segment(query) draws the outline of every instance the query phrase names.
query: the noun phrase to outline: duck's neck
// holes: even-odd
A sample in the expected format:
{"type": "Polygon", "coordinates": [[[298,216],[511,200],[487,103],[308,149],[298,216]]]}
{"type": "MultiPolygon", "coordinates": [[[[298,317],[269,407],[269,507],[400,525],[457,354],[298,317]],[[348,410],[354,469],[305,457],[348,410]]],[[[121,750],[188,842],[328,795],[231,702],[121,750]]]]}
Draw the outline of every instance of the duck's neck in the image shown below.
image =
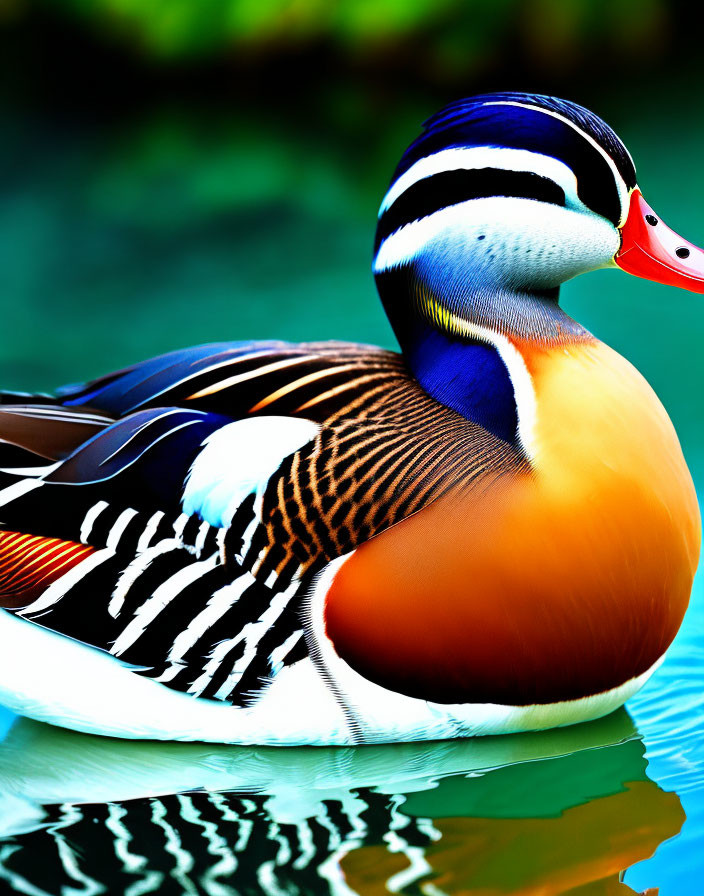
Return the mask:
{"type": "Polygon", "coordinates": [[[520,444],[519,376],[526,375],[519,347],[532,344],[545,346],[588,341],[594,338],[559,307],[556,290],[532,294],[502,288],[474,289],[470,284],[448,296],[439,296],[409,272],[398,269],[377,277],[377,284],[388,315],[412,373],[429,395],[517,448],[520,444]]]}
{"type": "Polygon", "coordinates": [[[440,332],[420,322],[403,350],[411,371],[426,392],[436,400],[485,428],[512,445],[516,440],[518,427],[518,413],[513,386],[508,370],[497,349],[488,342],[468,340],[440,332]]]}

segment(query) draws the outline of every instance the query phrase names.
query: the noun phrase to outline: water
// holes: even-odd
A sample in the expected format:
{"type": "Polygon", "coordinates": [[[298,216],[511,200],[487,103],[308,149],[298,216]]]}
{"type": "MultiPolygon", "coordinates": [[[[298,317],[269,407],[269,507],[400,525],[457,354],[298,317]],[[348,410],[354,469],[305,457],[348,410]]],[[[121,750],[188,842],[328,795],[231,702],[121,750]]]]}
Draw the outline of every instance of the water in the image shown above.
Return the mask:
{"type": "MultiPolygon", "coordinates": [[[[118,742],[54,729],[0,713],[0,890],[30,894],[262,893],[409,894],[615,894],[658,888],[661,896],[701,893],[704,876],[704,639],[704,586],[699,576],[685,622],[663,666],[626,709],[600,722],[561,731],[463,742],[350,749],[287,750],[118,742]]],[[[396,154],[427,110],[401,109],[380,137],[372,127],[355,142],[328,140],[325,121],[318,132],[252,110],[232,126],[207,112],[152,115],[88,129],[62,129],[8,109],[0,158],[0,285],[4,311],[0,337],[0,379],[5,387],[44,388],[90,376],[181,345],[225,338],[344,338],[392,345],[368,272],[374,212],[396,154]]],[[[567,309],[636,364],[656,387],[676,425],[696,481],[704,485],[704,428],[701,415],[703,301],[698,297],[602,271],[571,283],[563,295],[567,309]]],[[[704,131],[678,128],[688,110],[664,103],[640,110],[611,96],[611,116],[635,155],[645,196],[667,222],[703,245],[704,225],[697,214],[704,198],[704,179],[699,160],[704,131]]]]}
{"type": "MultiPolygon", "coordinates": [[[[646,857],[680,830],[685,816],[679,797],[649,780],[643,742],[627,713],[621,711],[607,720],[560,732],[421,745],[289,750],[128,743],[59,731],[26,720],[15,724],[0,747],[0,874],[17,892],[84,892],[175,893],[407,893],[611,893],[624,888],[618,883],[620,871],[646,857]]],[[[659,857],[633,874],[640,880],[658,881],[659,857]]]]}

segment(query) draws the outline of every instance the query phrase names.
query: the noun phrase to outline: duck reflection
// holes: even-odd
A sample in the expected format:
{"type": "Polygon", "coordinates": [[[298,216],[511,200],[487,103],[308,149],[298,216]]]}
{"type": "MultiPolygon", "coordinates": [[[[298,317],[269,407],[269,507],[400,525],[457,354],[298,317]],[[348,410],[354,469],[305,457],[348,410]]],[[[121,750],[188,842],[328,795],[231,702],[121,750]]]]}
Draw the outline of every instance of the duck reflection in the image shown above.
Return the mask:
{"type": "Polygon", "coordinates": [[[0,878],[11,891],[29,894],[204,894],[210,896],[233,894],[417,894],[436,896],[443,894],[607,894],[633,892],[619,881],[620,871],[650,855],[661,841],[677,834],[685,817],[676,794],[663,792],[646,777],[643,745],[624,711],[592,724],[543,733],[428,744],[349,748],[252,748],[117,741],[70,732],[19,719],[0,744],[0,878]]]}

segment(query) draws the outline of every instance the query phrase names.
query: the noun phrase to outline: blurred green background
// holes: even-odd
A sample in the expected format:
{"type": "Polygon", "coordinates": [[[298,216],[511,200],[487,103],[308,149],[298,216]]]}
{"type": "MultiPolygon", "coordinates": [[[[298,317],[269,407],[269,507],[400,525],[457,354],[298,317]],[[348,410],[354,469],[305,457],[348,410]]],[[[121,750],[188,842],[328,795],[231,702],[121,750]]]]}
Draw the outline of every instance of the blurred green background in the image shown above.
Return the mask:
{"type": "MultiPolygon", "coordinates": [[[[609,120],[633,153],[644,195],[666,222],[694,242],[704,246],[704,197],[701,38],[689,4],[657,0],[260,0],[0,0],[0,387],[50,390],[189,343],[248,338],[339,338],[394,345],[375,293],[370,266],[376,212],[397,159],[427,115],[454,98],[485,90],[514,89],[551,93],[581,102],[609,120]]],[[[673,418],[698,485],[704,483],[704,424],[702,413],[704,298],[629,277],[616,270],[582,276],[562,290],[566,310],[635,363],[657,390],[673,418]]],[[[680,839],[626,877],[636,889],[659,884],[663,895],[696,892],[704,872],[696,847],[704,830],[704,715],[700,709],[704,662],[697,652],[704,626],[704,593],[700,584],[673,655],[630,709],[644,736],[651,775],[666,789],[677,788],[689,817],[680,839]]]]}
{"type": "MultiPolygon", "coordinates": [[[[702,77],[698,39],[686,4],[659,0],[346,0],[0,0],[0,289],[3,300],[0,333],[0,381],[5,387],[44,388],[93,375],[184,344],[228,338],[347,338],[393,345],[369,272],[375,215],[394,165],[426,115],[453,98],[486,89],[516,88],[567,96],[597,110],[616,128],[633,152],[645,195],[665,220],[694,242],[704,243],[701,103],[702,77]]],[[[678,426],[691,461],[704,440],[696,403],[702,370],[699,343],[704,305],[699,298],[608,271],[582,278],[563,290],[566,308],[636,363],[656,387],[678,426]]]]}

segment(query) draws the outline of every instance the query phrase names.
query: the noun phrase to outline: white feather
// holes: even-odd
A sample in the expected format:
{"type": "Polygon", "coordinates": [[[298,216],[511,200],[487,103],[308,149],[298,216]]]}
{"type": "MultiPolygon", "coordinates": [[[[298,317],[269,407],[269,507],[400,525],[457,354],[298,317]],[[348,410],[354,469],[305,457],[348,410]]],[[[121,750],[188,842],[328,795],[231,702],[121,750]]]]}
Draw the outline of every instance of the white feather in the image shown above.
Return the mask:
{"type": "Polygon", "coordinates": [[[182,506],[185,515],[197,514],[215,528],[227,527],[237,507],[250,494],[261,495],[273,473],[279,468],[284,459],[315,438],[319,431],[319,426],[309,420],[279,416],[251,417],[225,426],[208,437],[190,469],[184,491],[182,506]]]}

